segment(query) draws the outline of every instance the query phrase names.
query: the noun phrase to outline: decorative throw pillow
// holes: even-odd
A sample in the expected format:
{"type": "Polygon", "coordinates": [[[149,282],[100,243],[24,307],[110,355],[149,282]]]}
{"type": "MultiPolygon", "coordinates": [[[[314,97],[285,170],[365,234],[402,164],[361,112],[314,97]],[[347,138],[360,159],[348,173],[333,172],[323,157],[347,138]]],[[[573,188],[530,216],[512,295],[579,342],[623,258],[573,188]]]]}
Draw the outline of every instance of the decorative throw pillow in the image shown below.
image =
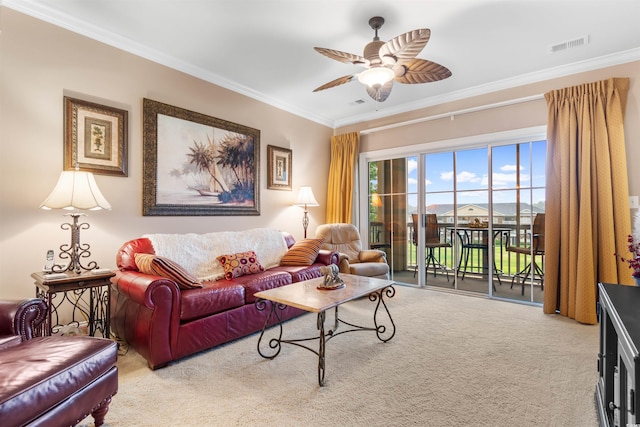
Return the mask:
{"type": "Polygon", "coordinates": [[[308,266],[313,264],[317,257],[324,239],[313,239],[309,238],[295,243],[282,258],[279,265],[288,266],[308,266]]]}
{"type": "Polygon", "coordinates": [[[255,251],[247,251],[238,253],[218,256],[217,260],[221,263],[227,280],[230,280],[236,277],[253,274],[264,271],[263,267],[258,260],[255,251]]]}
{"type": "Polygon", "coordinates": [[[135,253],[135,262],[139,271],[145,274],[155,275],[171,279],[176,282],[181,289],[189,289],[202,287],[201,282],[195,277],[189,273],[181,266],[167,258],[149,254],[135,253]]]}

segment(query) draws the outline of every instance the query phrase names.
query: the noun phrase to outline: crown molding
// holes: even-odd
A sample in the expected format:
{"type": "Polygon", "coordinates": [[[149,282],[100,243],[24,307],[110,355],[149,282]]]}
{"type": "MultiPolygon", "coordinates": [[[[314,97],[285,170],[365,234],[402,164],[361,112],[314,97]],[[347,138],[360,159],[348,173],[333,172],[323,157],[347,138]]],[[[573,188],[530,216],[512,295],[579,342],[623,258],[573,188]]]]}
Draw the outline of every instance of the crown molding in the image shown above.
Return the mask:
{"type": "Polygon", "coordinates": [[[404,113],[418,109],[429,107],[476,96],[552,79],[622,64],[640,60],[640,47],[591,59],[526,74],[465,89],[438,96],[429,97],[413,103],[408,103],[371,113],[348,117],[334,122],[334,129],[340,127],[389,116],[404,113]]]}

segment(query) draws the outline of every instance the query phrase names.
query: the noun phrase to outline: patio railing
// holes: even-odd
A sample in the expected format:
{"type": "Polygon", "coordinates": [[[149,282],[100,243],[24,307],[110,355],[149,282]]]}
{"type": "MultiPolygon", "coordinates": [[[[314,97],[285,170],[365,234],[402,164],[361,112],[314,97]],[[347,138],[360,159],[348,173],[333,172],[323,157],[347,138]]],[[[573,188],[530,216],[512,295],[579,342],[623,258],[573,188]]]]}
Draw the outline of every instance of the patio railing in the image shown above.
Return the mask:
{"type": "MultiPolygon", "coordinates": [[[[530,262],[530,255],[518,254],[507,250],[507,246],[530,246],[530,225],[526,224],[519,227],[513,224],[500,224],[495,227],[502,230],[507,228],[508,231],[495,232],[494,246],[494,260],[497,272],[502,276],[512,277],[522,271],[530,262]]],[[[441,241],[451,242],[452,246],[447,248],[434,248],[435,255],[442,265],[451,271],[456,271],[459,267],[459,263],[462,252],[460,242],[454,230],[452,225],[440,224],[440,237],[441,241]]],[[[417,266],[417,247],[413,242],[413,222],[406,223],[407,230],[406,270],[415,270],[417,266]]],[[[472,249],[469,253],[469,259],[467,263],[467,273],[480,273],[487,268],[483,266],[483,257],[481,249],[472,249]]],[[[544,268],[543,256],[538,254],[537,259],[538,264],[544,268]]],[[[483,244],[476,237],[472,243],[483,244]]]]}

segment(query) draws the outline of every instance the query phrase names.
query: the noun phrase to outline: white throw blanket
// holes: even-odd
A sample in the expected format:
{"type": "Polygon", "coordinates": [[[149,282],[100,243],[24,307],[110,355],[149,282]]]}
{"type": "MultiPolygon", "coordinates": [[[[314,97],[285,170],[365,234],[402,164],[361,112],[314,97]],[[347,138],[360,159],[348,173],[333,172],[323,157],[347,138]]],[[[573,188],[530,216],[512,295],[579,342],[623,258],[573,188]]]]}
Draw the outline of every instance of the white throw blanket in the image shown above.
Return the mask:
{"type": "Polygon", "coordinates": [[[215,232],[204,234],[189,233],[185,234],[150,234],[142,236],[149,239],[153,245],[156,254],[170,259],[176,262],[196,277],[202,280],[216,280],[224,277],[224,272],[221,264],[216,258],[221,255],[238,253],[253,250],[262,266],[266,269],[279,265],[281,259],[287,251],[287,246],[283,234],[278,230],[266,228],[258,228],[245,231],[233,232],[215,232]]]}

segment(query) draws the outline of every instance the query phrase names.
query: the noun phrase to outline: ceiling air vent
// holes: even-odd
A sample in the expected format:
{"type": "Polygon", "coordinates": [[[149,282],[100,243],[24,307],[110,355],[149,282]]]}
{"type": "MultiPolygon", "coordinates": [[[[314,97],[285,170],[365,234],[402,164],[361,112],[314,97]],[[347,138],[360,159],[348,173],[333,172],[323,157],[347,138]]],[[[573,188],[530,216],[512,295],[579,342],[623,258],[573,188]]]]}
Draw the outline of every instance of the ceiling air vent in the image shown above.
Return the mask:
{"type": "Polygon", "coordinates": [[[354,105],[357,105],[365,103],[366,102],[362,99],[358,99],[354,101],[350,104],[354,105]]]}
{"type": "Polygon", "coordinates": [[[554,53],[569,49],[578,47],[586,45],[589,43],[589,37],[590,36],[587,35],[574,39],[562,42],[551,46],[550,48],[550,52],[554,53]]]}

